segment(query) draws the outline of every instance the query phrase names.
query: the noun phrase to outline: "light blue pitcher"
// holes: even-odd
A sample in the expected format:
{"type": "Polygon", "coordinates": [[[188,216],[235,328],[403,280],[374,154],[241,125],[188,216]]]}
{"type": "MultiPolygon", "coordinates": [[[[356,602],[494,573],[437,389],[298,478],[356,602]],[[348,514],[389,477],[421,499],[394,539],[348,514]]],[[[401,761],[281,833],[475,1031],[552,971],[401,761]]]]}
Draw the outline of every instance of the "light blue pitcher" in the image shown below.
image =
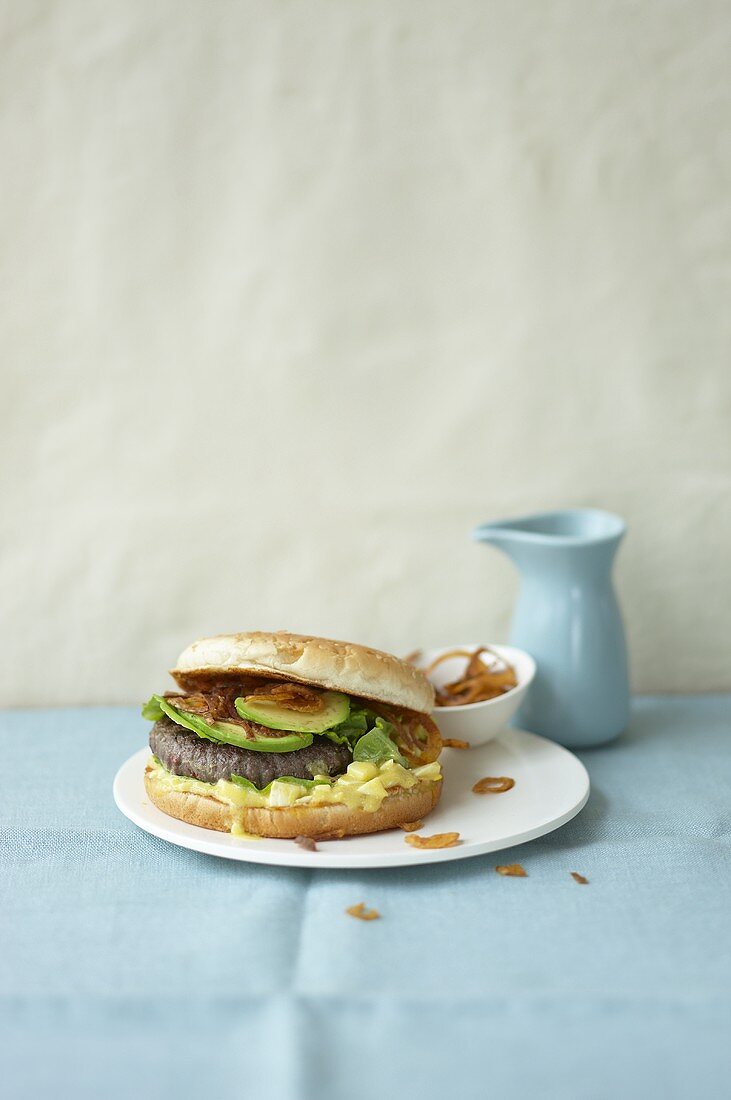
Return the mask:
{"type": "Polygon", "coordinates": [[[627,527],[620,517],[599,510],[575,509],[533,515],[481,525],[472,532],[476,540],[490,543],[506,552],[521,573],[521,586],[510,634],[510,643],[529,652],[537,662],[537,675],[514,724],[540,734],[569,747],[590,747],[613,740],[625,729],[630,711],[626,648],[621,617],[611,578],[614,556],[627,527]]]}

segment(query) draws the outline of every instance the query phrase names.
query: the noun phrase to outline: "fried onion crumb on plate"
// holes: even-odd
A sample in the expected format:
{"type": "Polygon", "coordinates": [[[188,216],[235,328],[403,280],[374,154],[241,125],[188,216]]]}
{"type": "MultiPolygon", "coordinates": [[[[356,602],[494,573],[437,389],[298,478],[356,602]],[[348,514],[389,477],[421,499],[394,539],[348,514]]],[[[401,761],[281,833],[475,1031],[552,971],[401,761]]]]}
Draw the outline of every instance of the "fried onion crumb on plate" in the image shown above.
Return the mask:
{"type": "Polygon", "coordinates": [[[515,779],[505,776],[496,777],[488,776],[477,781],[472,788],[473,793],[480,795],[489,793],[496,794],[505,792],[512,789],[515,785],[515,779]]]}
{"type": "Polygon", "coordinates": [[[349,907],[345,911],[346,914],[363,921],[370,921],[380,919],[380,913],[374,909],[366,910],[364,901],[349,907]]]}
{"type": "Polygon", "coordinates": [[[507,877],[527,877],[527,873],[521,864],[517,863],[506,865],[497,865],[495,868],[496,872],[501,875],[507,877]]]}
{"type": "Polygon", "coordinates": [[[417,849],[436,849],[453,847],[460,843],[460,834],[457,832],[449,832],[436,834],[428,837],[410,834],[404,838],[406,843],[417,849]]]}

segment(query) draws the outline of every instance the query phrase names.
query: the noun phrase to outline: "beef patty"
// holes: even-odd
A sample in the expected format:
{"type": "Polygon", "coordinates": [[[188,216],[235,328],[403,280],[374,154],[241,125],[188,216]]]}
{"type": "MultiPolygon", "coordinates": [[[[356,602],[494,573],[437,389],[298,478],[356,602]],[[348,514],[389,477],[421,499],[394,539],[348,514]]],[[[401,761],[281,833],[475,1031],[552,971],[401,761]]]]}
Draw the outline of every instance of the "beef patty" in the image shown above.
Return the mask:
{"type": "Polygon", "coordinates": [[[229,780],[232,774],[244,777],[260,789],[281,776],[310,779],[318,774],[336,776],[344,773],[352,759],[352,753],[347,745],[338,745],[324,737],[315,737],[310,746],[290,752],[274,753],[246,749],[203,739],[165,717],[154,724],[149,737],[150,748],[169,772],[211,783],[224,779],[229,780]]]}

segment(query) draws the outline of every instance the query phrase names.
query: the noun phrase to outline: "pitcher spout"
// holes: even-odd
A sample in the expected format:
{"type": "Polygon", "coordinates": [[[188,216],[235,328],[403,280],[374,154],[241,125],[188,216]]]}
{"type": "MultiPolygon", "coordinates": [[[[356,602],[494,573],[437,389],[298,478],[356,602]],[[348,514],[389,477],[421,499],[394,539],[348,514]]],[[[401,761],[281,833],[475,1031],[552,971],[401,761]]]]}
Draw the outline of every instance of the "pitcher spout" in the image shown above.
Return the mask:
{"type": "Polygon", "coordinates": [[[572,563],[579,557],[585,564],[592,563],[598,568],[609,566],[627,527],[620,516],[594,509],[570,509],[528,515],[509,520],[484,523],[473,529],[472,536],[476,541],[489,543],[505,552],[519,567],[539,559],[543,568],[549,568],[561,562],[572,563]]]}
{"type": "Polygon", "coordinates": [[[482,523],[472,530],[472,537],[475,541],[492,545],[506,554],[519,569],[525,565],[525,559],[530,553],[530,547],[526,547],[525,543],[520,534],[509,522],[482,523]]]}
{"type": "Polygon", "coordinates": [[[611,513],[595,509],[569,509],[528,515],[509,520],[491,522],[479,525],[473,531],[473,539],[503,546],[518,542],[547,545],[552,544],[564,546],[585,546],[608,542],[618,543],[626,531],[626,525],[622,518],[611,513]]]}
{"type": "Polygon", "coordinates": [[[515,547],[516,543],[516,531],[506,524],[499,522],[481,524],[475,527],[472,532],[472,537],[474,541],[488,543],[501,549],[508,553],[515,547]]]}
{"type": "Polygon", "coordinates": [[[503,540],[500,538],[501,532],[499,525],[485,523],[475,527],[472,532],[472,538],[476,541],[488,542],[495,544],[503,540]]]}

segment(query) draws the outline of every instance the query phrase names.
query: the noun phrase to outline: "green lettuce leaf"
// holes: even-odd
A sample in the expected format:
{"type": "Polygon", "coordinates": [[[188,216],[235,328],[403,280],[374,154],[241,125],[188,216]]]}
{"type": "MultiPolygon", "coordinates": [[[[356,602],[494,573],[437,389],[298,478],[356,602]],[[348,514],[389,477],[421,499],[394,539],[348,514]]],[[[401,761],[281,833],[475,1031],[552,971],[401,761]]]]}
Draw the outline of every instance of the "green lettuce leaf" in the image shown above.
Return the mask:
{"type": "Polygon", "coordinates": [[[289,776],[283,776],[271,782],[264,788],[258,788],[250,781],[244,777],[231,774],[231,782],[237,785],[263,795],[269,795],[272,785],[275,781],[286,783],[290,783],[303,786],[308,789],[325,783],[325,779],[315,780],[301,779],[289,776]]]}
{"type": "Polygon", "coordinates": [[[376,717],[373,713],[363,708],[352,709],[348,718],[337,726],[321,734],[338,744],[347,744],[352,745],[375,724],[376,717]]]}
{"type": "Polygon", "coordinates": [[[163,712],[158,702],[159,696],[153,695],[142,707],[141,714],[144,719],[155,722],[159,720],[163,717],[163,712]]]}
{"type": "Polygon", "coordinates": [[[379,717],[375,717],[375,727],[358,739],[353,750],[353,758],[357,761],[367,761],[379,766],[390,760],[394,760],[403,766],[408,768],[408,763],[389,736],[390,732],[394,729],[394,725],[379,717]]]}
{"type": "Polygon", "coordinates": [[[391,737],[395,726],[366,707],[352,708],[347,720],[331,730],[323,734],[339,744],[346,743],[352,748],[354,760],[364,760],[379,765],[390,759],[394,760],[408,768],[408,763],[398,750],[391,737]]]}

